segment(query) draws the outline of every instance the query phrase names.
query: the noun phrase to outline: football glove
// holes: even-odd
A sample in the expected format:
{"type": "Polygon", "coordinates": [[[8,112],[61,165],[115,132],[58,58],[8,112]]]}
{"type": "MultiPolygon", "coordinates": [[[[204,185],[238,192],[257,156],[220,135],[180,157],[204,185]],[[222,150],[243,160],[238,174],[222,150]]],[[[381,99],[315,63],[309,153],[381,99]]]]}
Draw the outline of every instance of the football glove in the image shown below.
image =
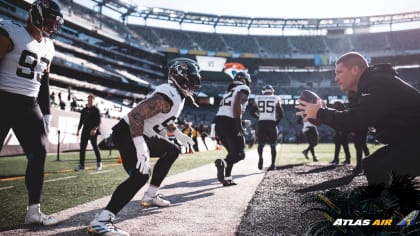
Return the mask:
{"type": "Polygon", "coordinates": [[[174,135],[177,139],[183,146],[188,147],[188,143],[189,145],[193,145],[195,144],[191,137],[188,136],[184,134],[177,128],[178,129],[175,129],[173,133],[174,133],[174,135]]]}
{"type": "Polygon", "coordinates": [[[51,120],[52,118],[50,114],[45,114],[43,117],[44,125],[46,132],[46,134],[48,134],[50,130],[51,120]]]}
{"type": "Polygon", "coordinates": [[[148,147],[143,137],[144,136],[138,136],[133,138],[133,141],[136,149],[137,157],[137,161],[136,168],[140,173],[145,175],[150,174],[150,155],[148,147]]]}

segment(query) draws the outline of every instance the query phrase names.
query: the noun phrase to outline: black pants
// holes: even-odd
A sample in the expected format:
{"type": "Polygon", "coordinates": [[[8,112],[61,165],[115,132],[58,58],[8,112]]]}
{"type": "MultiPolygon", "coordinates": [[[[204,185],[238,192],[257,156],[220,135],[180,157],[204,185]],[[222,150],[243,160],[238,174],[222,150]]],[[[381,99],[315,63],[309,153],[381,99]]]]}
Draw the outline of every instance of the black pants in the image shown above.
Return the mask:
{"type": "Polygon", "coordinates": [[[215,119],[215,128],[216,134],[219,138],[222,143],[225,147],[228,153],[225,159],[227,166],[225,170],[225,176],[231,176],[231,172],[234,164],[245,158],[245,140],[243,136],[238,136],[238,133],[234,129],[235,126],[233,118],[222,116],[217,116],[215,119]]]}
{"type": "MultiPolygon", "coordinates": [[[[123,208],[146,183],[149,178],[149,175],[140,174],[136,168],[137,160],[136,150],[131,136],[128,124],[122,119],[118,124],[113,127],[112,139],[120,153],[125,171],[128,173],[129,177],[116,188],[106,209],[116,214],[123,208]]],[[[150,152],[150,157],[159,157],[159,158],[154,167],[152,177],[150,184],[157,186],[160,186],[163,180],[167,175],[172,165],[180,154],[180,147],[163,138],[157,137],[151,137],[151,138],[144,136],[146,142],[150,152]]]]}
{"type": "Polygon", "coordinates": [[[0,106],[3,111],[8,111],[2,115],[2,122],[0,122],[0,151],[1,149],[8,131],[12,128],[26,155],[28,161],[27,164],[25,176],[25,184],[28,191],[29,205],[39,203],[43,185],[44,173],[44,166],[46,155],[46,131],[44,125],[43,117],[36,99],[20,95],[3,92],[0,91],[0,106]]]}
{"type": "Polygon", "coordinates": [[[97,142],[97,134],[93,136],[90,135],[88,131],[83,130],[82,132],[80,146],[80,165],[83,166],[85,165],[85,160],[86,148],[89,140],[93,148],[96,158],[97,163],[100,163],[101,161],[101,157],[97,142]]]}
{"type": "Polygon", "coordinates": [[[274,165],[275,163],[276,153],[277,155],[276,147],[278,132],[277,125],[276,127],[276,122],[272,120],[260,120],[259,122],[258,120],[257,132],[258,148],[257,148],[259,156],[259,158],[262,158],[263,150],[265,144],[270,144],[272,164],[274,165]]]}
{"type": "Polygon", "coordinates": [[[350,155],[349,148],[348,144],[349,144],[348,138],[348,134],[347,132],[339,131],[337,130],[334,138],[335,148],[335,152],[333,161],[339,161],[339,155],[341,147],[342,145],[345,155],[345,159],[346,161],[350,161],[351,157],[350,155]]]}
{"type": "Polygon", "coordinates": [[[389,184],[390,176],[392,172],[402,175],[416,176],[420,176],[420,137],[408,139],[396,144],[390,144],[379,149],[362,161],[362,167],[367,178],[369,184],[389,184]]]}
{"type": "Polygon", "coordinates": [[[313,159],[316,159],[314,147],[318,144],[318,137],[319,137],[317,129],[314,127],[308,127],[308,130],[304,133],[306,137],[309,144],[308,146],[304,151],[306,154],[309,150],[311,152],[313,159]]]}
{"type": "Polygon", "coordinates": [[[354,144],[356,151],[356,158],[357,162],[356,166],[359,168],[360,168],[362,164],[362,162],[363,152],[365,156],[366,156],[370,155],[369,148],[368,150],[366,139],[367,134],[367,130],[363,130],[365,131],[359,131],[355,132],[354,140],[354,144]]]}

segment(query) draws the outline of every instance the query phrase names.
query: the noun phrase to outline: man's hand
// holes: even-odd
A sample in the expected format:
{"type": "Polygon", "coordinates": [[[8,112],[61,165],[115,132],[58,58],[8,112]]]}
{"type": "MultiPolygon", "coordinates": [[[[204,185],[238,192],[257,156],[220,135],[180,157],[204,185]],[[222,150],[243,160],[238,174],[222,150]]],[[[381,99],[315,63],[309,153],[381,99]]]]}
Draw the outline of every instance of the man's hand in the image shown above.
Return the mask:
{"type": "Polygon", "coordinates": [[[91,130],[90,131],[90,136],[95,136],[97,132],[97,129],[95,128],[91,130]]]}
{"type": "Polygon", "coordinates": [[[148,147],[143,137],[144,136],[138,136],[133,138],[133,140],[136,150],[137,156],[138,162],[137,160],[136,168],[140,173],[145,175],[150,174],[150,155],[148,147]]]}
{"type": "Polygon", "coordinates": [[[242,120],[239,118],[234,118],[234,124],[235,132],[237,132],[237,136],[244,136],[244,129],[242,125],[242,120]]]}
{"type": "Polygon", "coordinates": [[[295,108],[299,109],[300,111],[296,113],[296,115],[304,117],[303,121],[308,121],[308,119],[312,119],[316,120],[318,110],[321,109],[322,105],[321,99],[318,99],[316,103],[310,103],[299,99],[298,102],[300,104],[295,105],[295,108]]]}
{"type": "Polygon", "coordinates": [[[176,128],[173,133],[176,138],[183,146],[188,147],[188,145],[194,146],[193,145],[195,144],[191,137],[188,136],[184,134],[177,128],[176,128]]]}
{"type": "Polygon", "coordinates": [[[44,125],[46,132],[47,136],[49,134],[51,122],[51,118],[52,118],[50,114],[47,114],[43,116],[44,125]]]}

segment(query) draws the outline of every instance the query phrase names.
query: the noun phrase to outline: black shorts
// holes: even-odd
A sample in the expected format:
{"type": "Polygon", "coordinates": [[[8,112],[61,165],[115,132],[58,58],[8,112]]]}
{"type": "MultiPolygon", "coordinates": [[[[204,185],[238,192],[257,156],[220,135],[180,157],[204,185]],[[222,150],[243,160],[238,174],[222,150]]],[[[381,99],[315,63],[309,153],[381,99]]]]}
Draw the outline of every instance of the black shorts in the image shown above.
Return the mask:
{"type": "Polygon", "coordinates": [[[262,121],[258,121],[257,132],[257,140],[259,144],[275,144],[277,141],[278,130],[277,129],[276,122],[271,120],[260,120],[262,121]]]}
{"type": "MultiPolygon", "coordinates": [[[[128,124],[122,119],[113,128],[112,139],[119,151],[122,159],[125,170],[129,173],[133,170],[136,169],[137,159],[136,149],[133,142],[129,128],[128,124]]],[[[162,137],[158,136],[151,137],[143,136],[148,147],[150,153],[150,157],[163,157],[168,151],[181,153],[179,146],[162,137]]]]}
{"type": "Polygon", "coordinates": [[[234,119],[229,117],[223,116],[216,116],[216,117],[214,121],[215,123],[215,127],[216,135],[225,147],[229,153],[240,153],[244,152],[245,146],[245,141],[244,136],[238,136],[238,134],[234,127],[235,127],[234,119]]]}

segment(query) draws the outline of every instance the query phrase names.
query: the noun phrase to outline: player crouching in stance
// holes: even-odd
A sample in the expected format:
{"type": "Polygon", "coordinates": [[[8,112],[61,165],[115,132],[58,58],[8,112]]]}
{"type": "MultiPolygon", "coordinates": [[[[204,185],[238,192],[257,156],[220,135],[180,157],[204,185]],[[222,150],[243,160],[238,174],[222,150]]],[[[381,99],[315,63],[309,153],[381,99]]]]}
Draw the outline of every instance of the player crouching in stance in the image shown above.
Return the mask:
{"type": "Polygon", "coordinates": [[[266,170],[275,170],[275,163],[277,151],[276,150],[276,146],[278,133],[277,126],[283,116],[283,110],[281,104],[281,98],[274,94],[274,88],[270,85],[265,85],[262,91],[263,95],[259,95],[255,97],[254,102],[251,107],[252,112],[251,112],[253,116],[258,118],[257,134],[258,148],[259,159],[258,164],[258,169],[262,170],[263,166],[263,149],[266,144],[270,144],[271,150],[271,166],[266,170]]]}
{"type": "Polygon", "coordinates": [[[153,173],[149,188],[141,201],[142,206],[168,206],[170,202],[161,198],[158,194],[159,187],[166,176],[172,165],[180,154],[180,147],[170,141],[164,137],[168,129],[173,132],[178,140],[184,145],[193,144],[192,139],[175,127],[174,123],[182,111],[186,97],[192,98],[193,94],[201,86],[201,78],[198,65],[195,61],[185,58],[177,58],[169,61],[169,68],[168,83],[156,87],[155,91],[149,95],[113,127],[112,139],[119,151],[122,158],[124,168],[129,176],[126,180],[117,187],[105,209],[89,224],[88,231],[91,235],[128,235],[128,233],[117,228],[113,224],[116,215],[148,181],[150,174],[150,156],[160,157],[154,166],[153,173]]]}
{"type": "Polygon", "coordinates": [[[234,81],[230,84],[219,105],[219,109],[214,120],[216,134],[219,138],[221,142],[226,148],[228,153],[225,159],[217,159],[215,163],[217,170],[217,179],[225,186],[236,185],[231,176],[231,172],[234,164],[245,158],[245,146],[244,131],[242,125],[242,115],[246,108],[250,91],[249,86],[251,82],[250,74],[243,72],[239,72],[234,76],[234,81]]]}
{"type": "Polygon", "coordinates": [[[51,39],[58,33],[60,25],[64,22],[60,7],[56,2],[48,0],[38,0],[33,2],[28,12],[27,26],[8,20],[0,21],[0,106],[3,112],[0,127],[0,151],[10,128],[13,130],[23,149],[28,160],[25,177],[25,184],[27,189],[29,202],[25,222],[29,224],[52,225],[59,223],[56,218],[43,214],[40,210],[40,201],[44,177],[44,167],[46,155],[46,141],[51,119],[49,95],[49,69],[55,53],[54,45],[51,39]]]}

